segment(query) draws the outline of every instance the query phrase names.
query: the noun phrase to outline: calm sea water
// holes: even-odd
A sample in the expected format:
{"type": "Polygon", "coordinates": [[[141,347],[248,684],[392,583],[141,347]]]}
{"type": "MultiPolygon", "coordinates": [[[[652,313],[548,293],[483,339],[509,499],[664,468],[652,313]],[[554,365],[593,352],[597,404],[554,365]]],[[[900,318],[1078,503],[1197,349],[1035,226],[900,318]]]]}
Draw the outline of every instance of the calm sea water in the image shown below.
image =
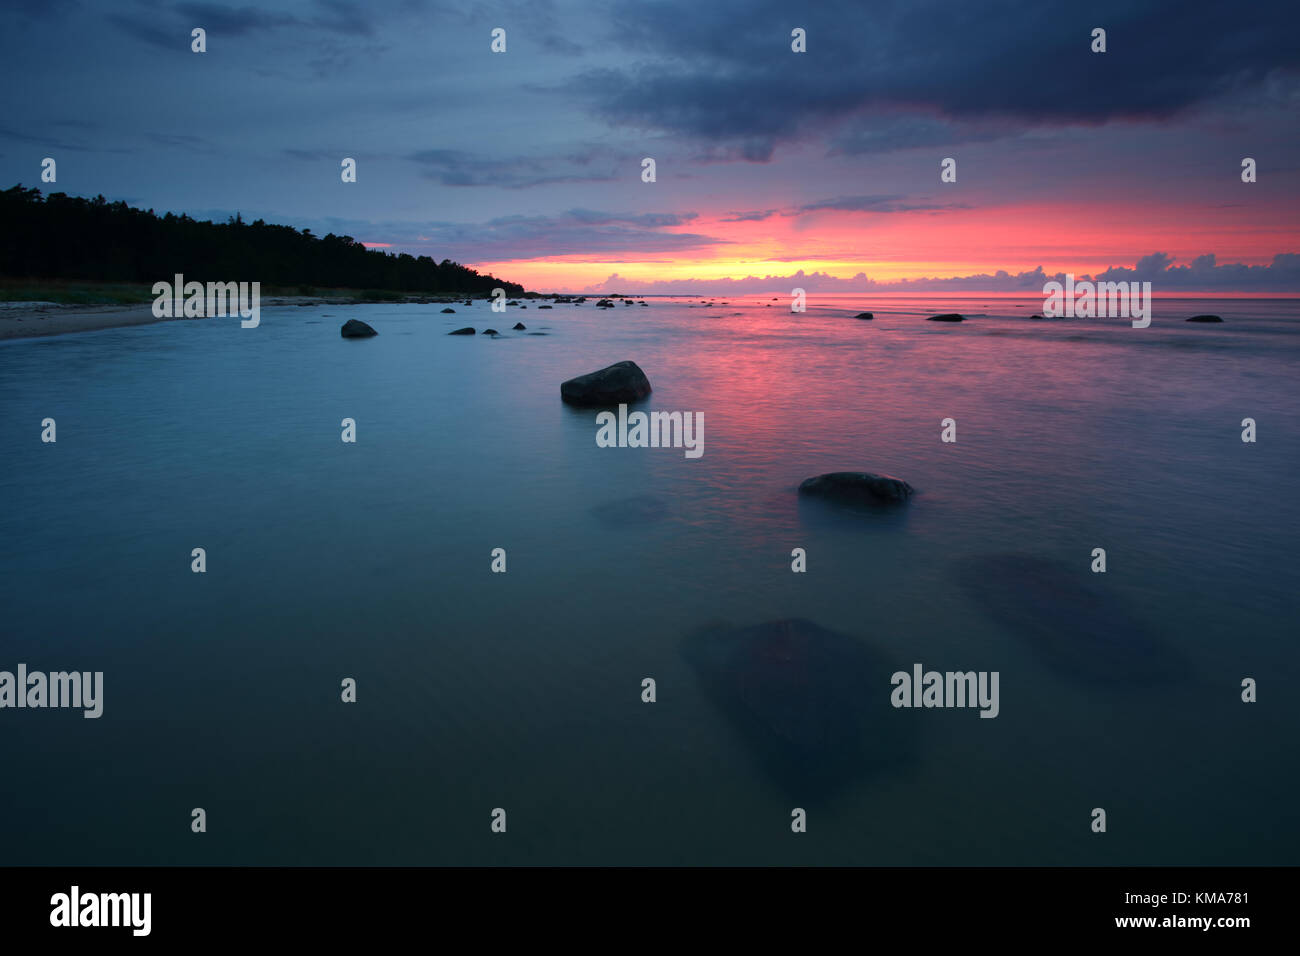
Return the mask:
{"type": "MultiPolygon", "coordinates": [[[[1296,533],[1300,530],[1300,305],[1295,301],[1157,300],[1151,328],[1095,319],[1030,322],[1041,299],[813,297],[801,316],[767,297],[665,300],[600,312],[588,305],[494,315],[483,302],[443,316],[438,306],[266,308],[255,331],[221,318],[0,344],[1,668],[103,670],[104,717],[90,721],[71,711],[0,710],[0,864],[1236,864],[1300,862],[1296,533]],[[706,621],[745,625],[802,616],[904,666],[1000,671],[1000,716],[990,721],[967,709],[889,711],[908,725],[907,761],[862,771],[832,793],[801,793],[767,771],[762,734],[719,707],[678,645],[706,621]],[[992,556],[1009,553],[1062,563],[1095,600],[1152,636],[1141,660],[1179,676],[1156,684],[1088,679],[989,612],[991,601],[1053,601],[992,556]],[[644,408],[704,412],[705,455],[690,461],[677,449],[598,449],[594,414],[560,404],[560,381],[625,358],[641,364],[655,388],[644,408]],[[860,514],[798,499],[797,483],[821,471],[878,470],[906,478],[919,492],[902,513],[860,514]],[[518,319],[546,336],[446,337],[458,325],[508,329],[518,319]],[[342,341],[338,327],[351,316],[371,322],[378,338],[342,341]],[[938,310],[967,313],[960,326],[922,321],[938,310]],[[790,834],[790,810],[809,809],[808,833],[790,834]],[[1223,314],[1219,327],[1183,323],[1197,311],[1223,314]],[[1259,680],[1259,703],[1241,703],[1240,681],[1259,680]],[[1090,574],[1092,548],[1107,549],[1108,573],[1090,574]],[[339,702],[342,678],[357,679],[358,703],[339,702]],[[39,441],[44,417],[57,419],[58,444],[39,441]],[[1107,809],[1108,833],[1090,832],[1092,808],[1107,809]],[[208,833],[190,833],[193,807],[207,810],[208,833]],[[207,549],[207,573],[190,573],[192,548],[207,549]],[[794,547],[807,549],[808,573],[790,573],[794,547]],[[340,442],[341,419],[356,419],[357,444],[340,442]],[[495,547],[507,549],[508,573],[489,572],[495,547]],[[940,421],[955,418],[958,442],[940,443],[940,421]],[[488,828],[495,807],[509,813],[504,837],[488,828]],[[657,680],[658,702],[640,702],[642,678],[657,680]],[[1255,445],[1239,439],[1244,417],[1259,423],[1255,445]]],[[[863,699],[887,699],[887,673],[853,675],[863,699]]],[[[1078,612],[1061,607],[1064,635],[1078,612]]]]}

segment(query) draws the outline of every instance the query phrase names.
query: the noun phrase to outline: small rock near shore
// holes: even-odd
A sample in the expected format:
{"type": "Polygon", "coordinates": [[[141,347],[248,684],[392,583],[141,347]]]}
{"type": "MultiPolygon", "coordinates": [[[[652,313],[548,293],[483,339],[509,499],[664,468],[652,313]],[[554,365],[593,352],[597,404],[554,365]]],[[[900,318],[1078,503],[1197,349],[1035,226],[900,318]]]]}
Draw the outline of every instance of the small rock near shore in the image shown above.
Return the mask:
{"type": "Polygon", "coordinates": [[[355,319],[350,319],[341,327],[341,336],[347,338],[356,338],[376,336],[379,333],[365,322],[355,319]]]}

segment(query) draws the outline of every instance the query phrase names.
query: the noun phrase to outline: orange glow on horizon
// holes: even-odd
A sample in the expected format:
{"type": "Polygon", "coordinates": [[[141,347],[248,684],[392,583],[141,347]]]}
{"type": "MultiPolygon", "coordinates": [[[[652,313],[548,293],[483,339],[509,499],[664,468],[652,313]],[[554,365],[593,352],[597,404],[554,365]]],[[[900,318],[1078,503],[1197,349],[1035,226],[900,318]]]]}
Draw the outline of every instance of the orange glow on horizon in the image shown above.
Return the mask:
{"type": "Polygon", "coordinates": [[[936,212],[866,213],[829,210],[795,216],[776,214],[760,221],[725,222],[726,214],[702,215],[684,225],[660,231],[659,235],[688,234],[708,236],[712,242],[677,252],[617,253],[477,261],[472,267],[539,290],[577,291],[601,284],[613,274],[630,283],[681,280],[700,281],[820,272],[845,280],[861,273],[878,282],[1031,271],[1040,265],[1046,273],[1096,274],[1110,267],[1132,267],[1141,257],[1163,251],[1178,265],[1188,265],[1195,257],[1216,252],[1218,264],[1267,265],[1277,253],[1300,252],[1300,210],[1278,204],[1261,217],[1259,209],[1240,206],[1189,207],[1125,202],[1082,211],[1076,204],[1025,204],[936,212]]]}

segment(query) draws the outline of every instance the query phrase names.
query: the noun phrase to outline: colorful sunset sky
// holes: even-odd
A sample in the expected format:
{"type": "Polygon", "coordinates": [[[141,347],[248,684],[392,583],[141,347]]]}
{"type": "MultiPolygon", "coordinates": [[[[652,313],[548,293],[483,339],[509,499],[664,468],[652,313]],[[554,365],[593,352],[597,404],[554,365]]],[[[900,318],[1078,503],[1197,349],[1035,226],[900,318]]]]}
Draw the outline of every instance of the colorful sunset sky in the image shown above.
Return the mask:
{"type": "Polygon", "coordinates": [[[234,214],[349,236],[390,251],[449,258],[543,291],[713,292],[924,290],[1040,291],[1046,275],[1150,278],[1158,291],[1300,292],[1300,8],[1293,3],[991,2],[775,2],[771,0],[615,0],[605,3],[303,0],[236,5],[129,0],[107,5],[58,0],[6,2],[0,48],[9,82],[0,128],[0,187],[16,183],[223,220],[234,214]],[[44,157],[57,159],[57,184],[39,182],[44,157]],[[357,183],[341,182],[342,158],[357,160],[357,183]],[[206,30],[207,53],[191,53],[191,30],[206,30]],[[940,182],[943,159],[956,159],[957,182],[940,182]],[[807,53],[791,51],[793,29],[806,30],[807,53]],[[506,52],[491,52],[493,28],[506,30],[506,52]],[[1106,53],[1091,52],[1096,27],[1106,29],[1106,53]],[[656,182],[641,181],[645,157],[656,160],[656,182]],[[1246,157],[1256,160],[1257,182],[1241,181],[1246,157]]]}

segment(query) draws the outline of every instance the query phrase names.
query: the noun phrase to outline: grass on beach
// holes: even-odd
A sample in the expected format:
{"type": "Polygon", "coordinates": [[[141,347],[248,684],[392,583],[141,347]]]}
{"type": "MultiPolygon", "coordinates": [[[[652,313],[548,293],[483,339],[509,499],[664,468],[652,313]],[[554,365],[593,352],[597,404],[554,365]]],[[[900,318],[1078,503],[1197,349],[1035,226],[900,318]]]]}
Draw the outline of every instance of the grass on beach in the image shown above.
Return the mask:
{"type": "Polygon", "coordinates": [[[113,304],[122,305],[151,302],[153,298],[150,292],[151,286],[142,284],[99,282],[75,282],[58,280],[21,279],[0,277],[0,302],[51,302],[73,305],[113,304]]]}

